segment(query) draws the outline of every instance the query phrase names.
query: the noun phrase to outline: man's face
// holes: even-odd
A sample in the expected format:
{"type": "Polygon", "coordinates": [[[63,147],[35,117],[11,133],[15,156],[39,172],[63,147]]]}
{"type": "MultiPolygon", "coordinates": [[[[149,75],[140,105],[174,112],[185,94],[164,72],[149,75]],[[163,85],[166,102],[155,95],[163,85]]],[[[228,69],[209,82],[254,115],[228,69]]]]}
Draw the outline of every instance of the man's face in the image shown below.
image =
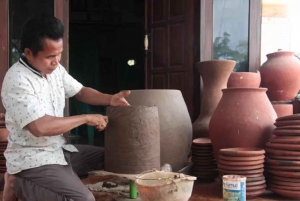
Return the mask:
{"type": "Polygon", "coordinates": [[[46,76],[46,74],[50,74],[56,69],[61,58],[61,54],[63,50],[63,40],[61,39],[57,40],[45,39],[44,42],[44,46],[42,51],[39,51],[37,55],[33,56],[31,49],[25,48],[24,52],[29,63],[30,64],[38,70],[40,71],[43,76],[46,76]]]}

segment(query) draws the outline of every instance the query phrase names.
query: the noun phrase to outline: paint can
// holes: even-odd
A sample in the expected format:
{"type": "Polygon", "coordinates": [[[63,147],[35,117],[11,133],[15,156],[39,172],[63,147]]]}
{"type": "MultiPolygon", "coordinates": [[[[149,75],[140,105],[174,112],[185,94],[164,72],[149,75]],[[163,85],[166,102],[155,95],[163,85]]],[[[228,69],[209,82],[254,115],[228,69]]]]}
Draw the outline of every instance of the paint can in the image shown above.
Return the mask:
{"type": "Polygon", "coordinates": [[[246,201],[246,177],[238,175],[224,175],[223,178],[223,200],[226,201],[246,201]]]}

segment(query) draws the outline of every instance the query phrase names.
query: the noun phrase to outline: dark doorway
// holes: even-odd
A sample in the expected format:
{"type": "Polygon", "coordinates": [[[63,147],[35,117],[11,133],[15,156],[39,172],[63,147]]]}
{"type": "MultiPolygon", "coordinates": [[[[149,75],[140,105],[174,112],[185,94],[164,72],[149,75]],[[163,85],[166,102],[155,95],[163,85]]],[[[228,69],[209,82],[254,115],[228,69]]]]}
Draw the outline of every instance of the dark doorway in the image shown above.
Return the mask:
{"type": "MultiPolygon", "coordinates": [[[[144,0],[70,0],[69,48],[69,70],[70,74],[85,86],[94,88],[104,93],[114,94],[122,90],[133,89],[144,89],[144,54],[144,17],[145,13],[144,8],[144,0]]],[[[92,107],[88,108],[79,103],[74,99],[70,99],[70,111],[71,115],[88,112],[105,114],[105,107],[92,107]]],[[[81,126],[77,131],[80,135],[81,139],[78,143],[85,143],[89,135],[86,134],[87,130],[86,126],[81,126]]],[[[95,139],[94,144],[101,145],[103,144],[102,134],[95,134],[95,139]]],[[[71,132],[76,134],[76,131],[71,132]]]]}

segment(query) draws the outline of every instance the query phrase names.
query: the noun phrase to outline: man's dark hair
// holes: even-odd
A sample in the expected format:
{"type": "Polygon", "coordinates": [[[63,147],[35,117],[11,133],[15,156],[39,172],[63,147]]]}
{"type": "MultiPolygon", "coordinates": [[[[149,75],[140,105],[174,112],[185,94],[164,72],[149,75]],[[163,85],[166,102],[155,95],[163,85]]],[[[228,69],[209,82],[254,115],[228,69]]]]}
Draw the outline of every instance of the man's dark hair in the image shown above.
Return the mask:
{"type": "Polygon", "coordinates": [[[21,49],[23,53],[25,49],[25,48],[29,48],[32,52],[34,56],[36,56],[38,52],[43,50],[44,41],[45,39],[58,40],[62,38],[63,38],[64,32],[64,26],[61,21],[56,18],[53,16],[39,15],[35,15],[27,20],[22,26],[21,31],[21,49]]]}

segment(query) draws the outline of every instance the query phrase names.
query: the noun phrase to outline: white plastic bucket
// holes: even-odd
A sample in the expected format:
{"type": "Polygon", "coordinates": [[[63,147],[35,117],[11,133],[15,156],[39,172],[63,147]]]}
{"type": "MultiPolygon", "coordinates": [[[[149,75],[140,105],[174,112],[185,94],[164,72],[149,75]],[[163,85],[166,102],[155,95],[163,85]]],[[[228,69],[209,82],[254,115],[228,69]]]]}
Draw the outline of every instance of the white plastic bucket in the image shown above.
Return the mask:
{"type": "Polygon", "coordinates": [[[170,172],[157,171],[143,174],[138,177],[135,181],[142,201],[188,201],[191,196],[194,182],[197,179],[194,177],[178,173],[170,172]]]}

